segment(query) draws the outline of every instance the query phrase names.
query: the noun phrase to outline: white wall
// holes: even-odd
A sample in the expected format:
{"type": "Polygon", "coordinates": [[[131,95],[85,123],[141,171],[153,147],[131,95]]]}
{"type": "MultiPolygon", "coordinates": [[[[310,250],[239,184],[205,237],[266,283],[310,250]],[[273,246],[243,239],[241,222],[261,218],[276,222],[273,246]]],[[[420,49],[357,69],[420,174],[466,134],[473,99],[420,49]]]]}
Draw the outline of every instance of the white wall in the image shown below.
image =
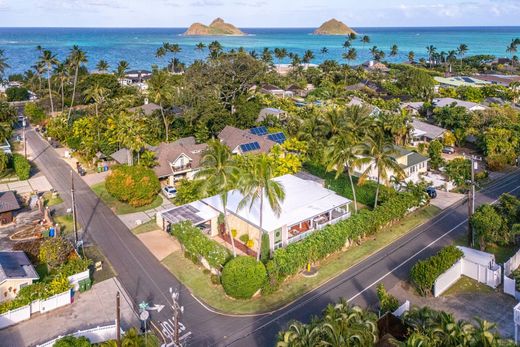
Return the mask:
{"type": "MultiPolygon", "coordinates": [[[[85,337],[89,339],[91,343],[100,343],[108,340],[112,340],[116,338],[116,334],[117,330],[115,324],[107,326],[98,327],[91,329],[84,330],[75,332],[75,333],[69,335],[76,337],[85,337]]],[[[56,341],[65,336],[59,336],[53,339],[37,346],[38,347],[52,347],[56,341]]],[[[125,332],[121,329],[121,335],[125,332]]]]}
{"type": "Polygon", "coordinates": [[[17,324],[19,322],[29,319],[31,315],[31,305],[27,305],[20,308],[13,310],[7,312],[1,315],[0,316],[0,329],[13,325],[17,324]]]}
{"type": "Polygon", "coordinates": [[[463,267],[462,259],[457,262],[449,269],[444,273],[438,277],[434,284],[434,288],[433,292],[435,297],[439,296],[445,291],[451,287],[454,283],[458,281],[461,276],[463,267]]]}

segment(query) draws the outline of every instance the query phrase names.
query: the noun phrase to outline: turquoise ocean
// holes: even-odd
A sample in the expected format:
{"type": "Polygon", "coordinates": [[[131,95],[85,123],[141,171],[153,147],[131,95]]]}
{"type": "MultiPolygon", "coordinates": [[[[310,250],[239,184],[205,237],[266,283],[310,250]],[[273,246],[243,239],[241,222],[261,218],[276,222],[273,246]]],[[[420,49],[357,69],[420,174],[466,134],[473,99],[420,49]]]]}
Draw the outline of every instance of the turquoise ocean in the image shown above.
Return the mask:
{"type": "MultiPolygon", "coordinates": [[[[308,28],[242,28],[249,35],[240,37],[181,37],[186,28],[0,28],[0,49],[4,50],[10,66],[6,74],[23,72],[36,62],[38,54],[35,46],[40,45],[55,52],[61,60],[65,57],[73,45],[78,45],[87,52],[89,69],[94,69],[96,63],[102,59],[107,60],[113,70],[120,60],[128,61],[131,69],[149,69],[153,63],[163,67],[171,57],[160,59],[155,58],[155,51],[163,42],[178,43],[183,51],[176,56],[183,62],[189,64],[196,59],[204,58],[208,52],[197,52],[194,48],[198,42],[208,43],[217,39],[226,50],[243,47],[249,51],[255,50],[259,53],[265,48],[284,48],[301,56],[305,50],[312,50],[316,58],[311,62],[317,64],[327,59],[341,60],[341,55],[345,51],[342,47],[345,37],[339,36],[316,36],[311,34],[314,29],[308,28]],[[320,54],[321,47],[328,47],[328,54],[320,54]]],[[[368,35],[371,40],[370,44],[364,45],[358,40],[353,45],[358,51],[358,61],[351,63],[356,64],[370,59],[369,50],[374,44],[388,53],[391,46],[396,43],[399,48],[399,56],[387,59],[396,62],[405,61],[409,51],[414,51],[417,59],[427,56],[425,46],[434,45],[439,51],[448,51],[456,48],[461,43],[467,44],[469,48],[467,55],[490,54],[499,57],[507,57],[506,48],[511,40],[520,36],[520,27],[491,27],[377,28],[353,28],[361,35],[368,35]]],[[[281,63],[289,63],[288,58],[281,63]]]]}

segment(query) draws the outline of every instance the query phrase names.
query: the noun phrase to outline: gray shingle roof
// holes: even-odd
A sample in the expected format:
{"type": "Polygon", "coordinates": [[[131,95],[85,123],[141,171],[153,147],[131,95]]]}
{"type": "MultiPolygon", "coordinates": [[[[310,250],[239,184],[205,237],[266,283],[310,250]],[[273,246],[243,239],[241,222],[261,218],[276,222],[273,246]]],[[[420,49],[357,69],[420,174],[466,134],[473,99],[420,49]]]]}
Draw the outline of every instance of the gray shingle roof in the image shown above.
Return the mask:
{"type": "Polygon", "coordinates": [[[21,207],[13,191],[8,191],[6,192],[0,193],[0,213],[6,212],[13,211],[20,209],[21,207]]]}
{"type": "Polygon", "coordinates": [[[39,277],[32,264],[25,253],[22,251],[2,251],[0,254],[0,283],[8,279],[38,279],[39,277]]]}
{"type": "Polygon", "coordinates": [[[425,136],[430,139],[436,139],[442,136],[446,130],[442,128],[435,125],[424,122],[419,120],[413,119],[412,126],[413,124],[414,129],[419,130],[425,133],[424,136],[425,136]]]}

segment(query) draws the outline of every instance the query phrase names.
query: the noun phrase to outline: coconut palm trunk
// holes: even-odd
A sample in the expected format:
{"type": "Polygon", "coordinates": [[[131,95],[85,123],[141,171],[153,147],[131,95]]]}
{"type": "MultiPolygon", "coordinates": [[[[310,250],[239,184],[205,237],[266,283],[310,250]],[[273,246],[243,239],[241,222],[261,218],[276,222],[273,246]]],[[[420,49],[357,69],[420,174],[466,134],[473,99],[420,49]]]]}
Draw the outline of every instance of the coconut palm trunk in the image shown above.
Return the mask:
{"type": "Polygon", "coordinates": [[[72,96],[71,105],[69,109],[68,116],[68,121],[70,121],[70,119],[72,111],[74,104],[74,102],[76,91],[77,82],[79,70],[79,63],[77,63],[75,69],[75,73],[73,85],[73,91],[72,96]]]}
{"type": "Polygon", "coordinates": [[[161,100],[160,105],[161,114],[165,128],[165,139],[167,143],[169,140],[169,125],[167,119],[165,115],[163,105],[161,100]]]}
{"type": "Polygon", "coordinates": [[[374,206],[374,210],[377,207],[379,194],[380,186],[380,177],[381,179],[380,169],[378,168],[377,180],[377,184],[375,197],[374,206]]]}
{"type": "Polygon", "coordinates": [[[261,192],[260,199],[260,209],[259,220],[260,230],[258,246],[258,250],[256,260],[259,261],[260,261],[261,248],[261,242],[263,234],[263,209],[264,193],[263,188],[260,188],[260,194],[261,192]]]}
{"type": "Polygon", "coordinates": [[[224,222],[226,231],[229,235],[231,242],[233,257],[237,257],[236,249],[233,236],[230,228],[229,225],[227,213],[227,191],[225,194],[221,195],[221,199],[223,207],[224,218],[224,222]]]}
{"type": "Polygon", "coordinates": [[[51,113],[54,113],[54,108],[52,94],[51,86],[51,82],[50,67],[47,71],[48,87],[49,96],[50,100],[51,109],[51,113]]]}
{"type": "Polygon", "coordinates": [[[350,183],[353,195],[354,203],[354,208],[356,215],[358,211],[357,200],[356,192],[355,187],[353,181],[352,175],[350,171],[350,167],[348,165],[346,169],[347,170],[347,174],[349,178],[350,183]]]}

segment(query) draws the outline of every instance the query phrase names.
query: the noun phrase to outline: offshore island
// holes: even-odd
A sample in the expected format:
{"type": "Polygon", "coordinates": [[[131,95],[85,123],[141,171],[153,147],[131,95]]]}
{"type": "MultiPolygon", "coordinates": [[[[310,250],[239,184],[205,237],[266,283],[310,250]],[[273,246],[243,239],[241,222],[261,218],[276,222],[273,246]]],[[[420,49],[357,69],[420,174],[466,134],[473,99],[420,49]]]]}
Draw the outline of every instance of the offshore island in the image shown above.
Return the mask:
{"type": "Polygon", "coordinates": [[[190,26],[187,31],[182,34],[185,36],[245,36],[246,34],[239,29],[233,25],[225,22],[222,18],[217,18],[208,26],[201,23],[195,23],[190,26]]]}
{"type": "Polygon", "coordinates": [[[312,33],[315,35],[348,35],[353,33],[356,34],[356,32],[348,26],[342,22],[333,18],[333,19],[325,22],[317,29],[312,33]]]}

